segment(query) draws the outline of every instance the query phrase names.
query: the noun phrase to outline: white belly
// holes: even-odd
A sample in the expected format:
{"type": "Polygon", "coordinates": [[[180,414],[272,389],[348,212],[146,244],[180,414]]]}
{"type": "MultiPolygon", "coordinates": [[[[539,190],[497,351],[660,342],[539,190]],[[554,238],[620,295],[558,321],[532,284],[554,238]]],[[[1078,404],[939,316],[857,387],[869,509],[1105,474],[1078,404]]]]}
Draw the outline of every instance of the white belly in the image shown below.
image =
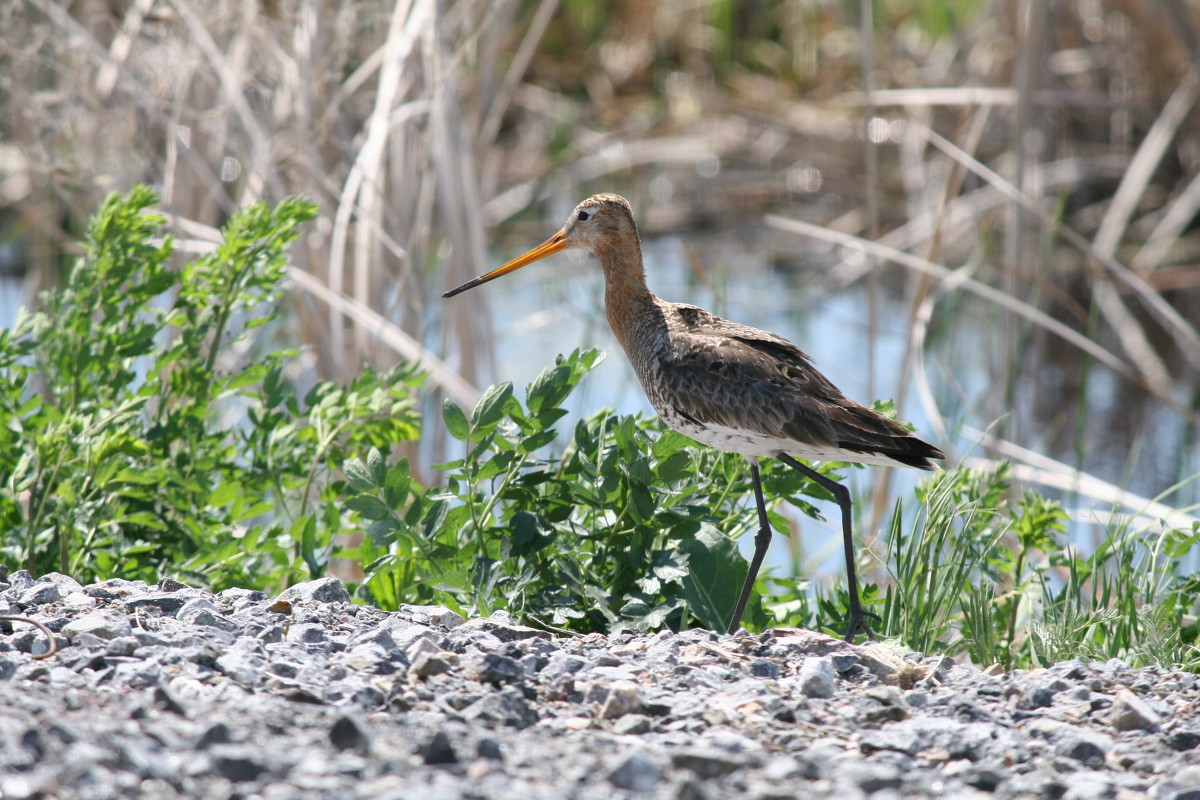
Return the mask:
{"type": "Polygon", "coordinates": [[[780,453],[811,461],[840,461],[881,466],[906,466],[883,455],[859,452],[835,447],[821,447],[789,439],[769,436],[756,432],[707,423],[699,424],[673,413],[663,413],[660,409],[659,414],[667,425],[678,432],[700,443],[722,451],[737,453],[749,458],[764,457],[774,457],[780,453]]]}

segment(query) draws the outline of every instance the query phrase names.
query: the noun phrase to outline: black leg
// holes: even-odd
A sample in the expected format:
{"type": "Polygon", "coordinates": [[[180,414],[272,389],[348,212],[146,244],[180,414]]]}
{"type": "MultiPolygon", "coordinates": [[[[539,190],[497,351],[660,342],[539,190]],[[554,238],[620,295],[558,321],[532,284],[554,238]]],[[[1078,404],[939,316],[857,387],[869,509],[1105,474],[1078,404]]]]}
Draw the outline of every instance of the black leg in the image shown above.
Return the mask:
{"type": "Polygon", "coordinates": [[[732,634],[737,631],[758,572],[768,550],[772,535],[767,514],[757,459],[749,459],[760,526],[755,538],[755,550],[751,563],[729,626],[728,633],[732,634]]]}
{"type": "Polygon", "coordinates": [[[868,637],[873,640],[874,634],[867,621],[867,617],[881,620],[876,614],[863,610],[860,603],[855,564],[855,548],[851,524],[852,516],[851,499],[848,489],[843,485],[812,469],[784,453],[775,453],[776,458],[813,480],[832,493],[841,509],[844,544],[850,602],[848,627],[845,640],[853,641],[855,633],[860,630],[864,631],[868,637]]]}

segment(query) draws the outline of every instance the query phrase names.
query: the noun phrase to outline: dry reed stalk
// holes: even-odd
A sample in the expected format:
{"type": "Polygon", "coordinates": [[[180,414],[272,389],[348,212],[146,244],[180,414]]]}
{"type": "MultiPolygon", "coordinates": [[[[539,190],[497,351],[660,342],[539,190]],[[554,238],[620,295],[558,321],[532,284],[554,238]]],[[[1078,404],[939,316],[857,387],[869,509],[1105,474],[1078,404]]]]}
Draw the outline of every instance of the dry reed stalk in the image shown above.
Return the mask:
{"type": "Polygon", "coordinates": [[[945,291],[960,289],[970,292],[1015,314],[1042,328],[1096,359],[1127,379],[1140,382],[1140,375],[1134,368],[1115,354],[1037,308],[995,288],[942,266],[905,252],[799,220],[769,214],[764,221],[769,227],[855,250],[873,250],[877,258],[895,263],[915,271],[931,275],[942,283],[945,291]]]}
{"type": "Polygon", "coordinates": [[[1147,277],[1149,273],[1160,267],[1170,251],[1182,236],[1184,232],[1200,212],[1200,173],[1197,173],[1174,199],[1161,219],[1131,261],[1132,269],[1141,276],[1147,277]]]}
{"type": "MultiPolygon", "coordinates": [[[[1077,249],[1132,291],[1165,327],[1189,361],[1200,366],[1200,332],[1183,318],[1157,291],[1129,269],[1110,256],[1097,251],[1088,240],[1068,226],[1060,223],[1054,227],[1063,240],[1077,249]]],[[[1155,352],[1146,354],[1145,336],[1138,323],[1126,314],[1116,318],[1114,329],[1132,358],[1142,354],[1151,362],[1147,365],[1134,361],[1143,372],[1151,385],[1157,385],[1156,394],[1165,389],[1170,383],[1169,375],[1155,352]]],[[[1040,213],[1035,201],[996,173],[930,129],[928,134],[931,142],[948,155],[957,160],[1001,191],[1011,200],[1021,205],[1031,212],[1040,213]]]]}
{"type": "Polygon", "coordinates": [[[1145,136],[1129,164],[1116,193],[1112,197],[1092,244],[1097,252],[1110,257],[1114,255],[1120,242],[1125,236],[1129,221],[1150,185],[1155,171],[1160,165],[1170,145],[1200,97],[1200,66],[1193,66],[1179,84],[1145,136]]]}
{"type": "MultiPolygon", "coordinates": [[[[105,11],[81,15],[53,0],[30,0],[40,24],[73,44],[72,50],[53,43],[65,74],[81,63],[80,80],[63,85],[79,98],[74,107],[95,109],[86,128],[130,145],[135,158],[127,159],[112,185],[125,188],[135,180],[158,182],[169,212],[211,227],[236,205],[299,191],[326,202],[317,230],[293,249],[294,262],[337,291],[402,326],[410,343],[425,340],[430,319],[427,304],[454,275],[425,273],[441,247],[448,271],[475,274],[485,266],[485,218],[479,212],[492,197],[478,176],[498,173],[489,165],[476,166],[476,153],[497,161],[490,147],[555,3],[542,0],[532,30],[522,31],[518,4],[464,0],[444,5],[428,0],[409,0],[395,5],[364,2],[335,6],[303,1],[292,7],[272,6],[251,17],[240,3],[135,0],[107,36],[105,11]],[[522,59],[508,65],[501,97],[479,87],[489,86],[520,31],[522,59]],[[109,126],[109,119],[141,119],[147,127],[109,126]]],[[[362,316],[345,317],[334,308],[321,323],[317,310],[332,296],[325,290],[297,306],[324,375],[352,375],[377,335],[361,327],[362,316]]],[[[468,301],[450,312],[441,346],[458,354],[464,376],[478,375],[490,361],[485,309],[468,301]]],[[[422,359],[433,364],[427,346],[421,346],[422,359]]]]}

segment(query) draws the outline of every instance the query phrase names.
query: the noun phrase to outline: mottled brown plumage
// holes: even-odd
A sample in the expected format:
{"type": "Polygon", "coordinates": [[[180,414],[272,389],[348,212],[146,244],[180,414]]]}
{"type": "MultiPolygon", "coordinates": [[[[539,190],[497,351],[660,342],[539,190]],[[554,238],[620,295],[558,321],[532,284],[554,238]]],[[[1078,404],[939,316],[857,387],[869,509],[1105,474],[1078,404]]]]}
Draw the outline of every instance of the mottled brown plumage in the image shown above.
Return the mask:
{"type": "Polygon", "coordinates": [[[647,288],[638,234],[629,203],[619,195],[599,194],[578,205],[560,231],[534,250],[445,294],[451,296],[572,246],[586,249],[598,257],[605,274],[605,313],[653,407],[670,427],[702,443],[746,456],[750,461],[760,522],[754,558],[729,628],[735,631],[771,537],[759,478],[758,457],[774,456],[802,472],[832,492],[841,507],[850,591],[850,622],[847,640],[861,627],[871,634],[859,601],[854,566],[849,495],[846,488],[795,460],[800,458],[934,469],[942,453],[895,422],[844,396],[792,342],[774,334],[726,320],[695,306],[663,301],[647,288]]]}

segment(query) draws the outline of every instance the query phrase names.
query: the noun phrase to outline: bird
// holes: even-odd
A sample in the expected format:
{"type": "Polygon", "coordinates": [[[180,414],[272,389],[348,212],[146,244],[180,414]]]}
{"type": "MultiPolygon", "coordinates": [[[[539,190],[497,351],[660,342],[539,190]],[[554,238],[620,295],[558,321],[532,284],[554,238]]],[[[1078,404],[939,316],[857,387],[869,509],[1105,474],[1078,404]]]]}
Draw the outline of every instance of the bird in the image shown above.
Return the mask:
{"type": "Polygon", "coordinates": [[[761,458],[775,458],[828,490],[840,508],[849,594],[846,641],[853,641],[858,630],[874,638],[868,619],[879,616],[862,608],[857,582],[849,489],[800,461],[836,461],[937,471],[943,453],[895,421],[845,396],[817,368],[806,354],[785,337],[721,318],[697,306],[661,300],[648,289],[640,241],[631,204],[618,194],[596,194],[577,205],[561,229],[542,244],[503,265],[444,293],[447,299],[571,247],[586,250],[598,259],[604,273],[605,311],[609,325],[626,354],[652,407],[667,426],[703,445],[742,455],[748,460],[759,526],[749,569],[727,627],[730,634],[736,633],[772,537],[758,464],[761,458]]]}

